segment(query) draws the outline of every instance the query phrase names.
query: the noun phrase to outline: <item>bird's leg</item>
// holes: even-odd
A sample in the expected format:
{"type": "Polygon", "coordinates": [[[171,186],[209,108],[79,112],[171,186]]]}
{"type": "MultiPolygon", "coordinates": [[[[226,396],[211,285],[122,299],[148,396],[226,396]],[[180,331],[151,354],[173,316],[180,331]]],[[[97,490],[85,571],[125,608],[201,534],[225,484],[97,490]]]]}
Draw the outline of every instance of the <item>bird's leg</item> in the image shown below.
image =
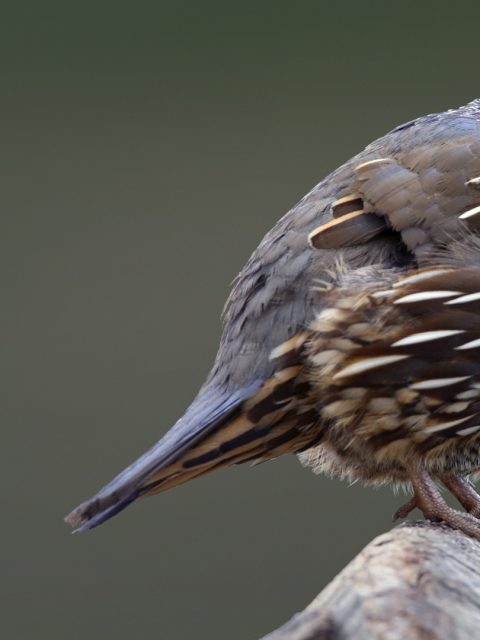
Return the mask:
{"type": "MultiPolygon", "coordinates": [[[[457,476],[446,476],[442,475],[440,478],[445,487],[454,495],[463,507],[472,515],[477,518],[480,518],[480,496],[466,478],[457,476]]],[[[399,519],[405,518],[418,506],[416,496],[413,496],[410,500],[400,507],[395,513],[393,517],[393,522],[399,519]]]]}
{"type": "Polygon", "coordinates": [[[480,496],[465,477],[457,476],[441,476],[441,480],[445,486],[457,499],[466,510],[476,518],[480,518],[480,496]]]}
{"type": "Polygon", "coordinates": [[[440,520],[444,522],[454,529],[458,529],[470,536],[480,539],[480,524],[474,517],[469,514],[460,512],[448,506],[436,485],[425,469],[410,464],[407,469],[414,493],[415,503],[418,508],[422,511],[426,519],[436,521],[440,520]]]}
{"type": "MultiPolygon", "coordinates": [[[[416,507],[421,508],[417,502],[416,496],[414,496],[398,509],[394,514],[392,518],[392,522],[396,522],[397,520],[406,518],[416,507]]],[[[433,516],[428,519],[435,522],[440,522],[441,520],[433,516]]]]}

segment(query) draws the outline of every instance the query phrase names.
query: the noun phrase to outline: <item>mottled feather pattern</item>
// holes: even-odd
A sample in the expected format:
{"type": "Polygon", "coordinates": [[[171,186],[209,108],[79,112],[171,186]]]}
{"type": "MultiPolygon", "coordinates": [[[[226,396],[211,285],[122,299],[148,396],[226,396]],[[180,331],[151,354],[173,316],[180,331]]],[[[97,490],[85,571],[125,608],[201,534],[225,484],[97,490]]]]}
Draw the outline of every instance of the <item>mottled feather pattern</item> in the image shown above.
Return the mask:
{"type": "MultiPolygon", "coordinates": [[[[406,480],[406,474],[394,464],[392,472],[386,471],[399,454],[426,457],[429,471],[436,474],[454,470],[449,467],[448,447],[459,447],[458,438],[463,439],[461,446],[466,452],[480,429],[480,363],[476,362],[480,346],[480,301],[474,300],[480,285],[480,264],[459,269],[439,266],[404,274],[398,270],[369,268],[355,274],[354,282],[362,278],[365,286],[360,293],[340,270],[340,281],[331,285],[329,292],[323,294],[324,307],[309,327],[273,350],[270,357],[275,367],[274,373],[254,396],[245,402],[239,413],[160,474],[150,477],[141,491],[151,493],[168,488],[176,477],[179,483],[224,464],[271,459],[287,452],[306,450],[301,456],[303,462],[318,460],[319,453],[311,449],[311,444],[335,450],[337,460],[344,458],[346,467],[353,463],[354,475],[372,483],[406,480]],[[462,311],[452,311],[453,302],[462,307],[462,311]]],[[[479,465],[479,458],[469,453],[463,468],[457,463],[455,472],[470,473],[479,465]]],[[[338,475],[350,478],[348,470],[340,469],[338,475]]]]}
{"type": "MultiPolygon", "coordinates": [[[[308,338],[307,360],[313,396],[322,422],[329,451],[335,450],[337,464],[333,471],[341,476],[377,483],[406,479],[406,472],[395,464],[402,456],[419,457],[434,476],[446,472],[467,474],[479,467],[480,394],[480,257],[478,253],[477,264],[460,269],[439,266],[400,275],[397,271],[383,273],[382,279],[390,278],[390,287],[367,286],[359,295],[346,284],[332,289],[332,307],[322,310],[312,324],[313,333],[308,338]],[[458,458],[450,456],[453,451],[458,452],[458,458]],[[339,469],[338,460],[345,461],[339,469]],[[454,306],[462,309],[452,312],[454,306]]],[[[315,467],[319,471],[323,470],[324,452],[312,450],[302,454],[302,461],[315,467]]],[[[371,282],[373,274],[365,272],[365,282],[371,282]]]]}
{"type": "Polygon", "coordinates": [[[223,466],[245,462],[262,462],[287,453],[297,453],[303,463],[334,476],[371,483],[408,483],[415,497],[400,510],[402,517],[417,505],[427,517],[437,518],[480,538],[480,500],[468,484],[468,477],[477,473],[480,466],[480,113],[480,99],[461,108],[416,119],[391,131],[323,180],[269,231],[236,279],[224,311],[224,329],[218,353],[207,380],[183,417],[153,448],[67,517],[69,523],[87,530],[103,522],[139,497],[162,491],[223,466]],[[448,508],[433,483],[441,480],[472,516],[448,508]]]}

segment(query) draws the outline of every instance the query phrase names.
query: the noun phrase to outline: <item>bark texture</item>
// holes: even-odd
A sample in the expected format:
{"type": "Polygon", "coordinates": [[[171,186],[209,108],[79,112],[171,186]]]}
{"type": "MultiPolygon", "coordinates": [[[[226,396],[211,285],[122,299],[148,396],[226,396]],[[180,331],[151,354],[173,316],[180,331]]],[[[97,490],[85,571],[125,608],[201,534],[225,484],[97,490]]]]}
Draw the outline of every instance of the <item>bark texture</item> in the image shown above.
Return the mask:
{"type": "Polygon", "coordinates": [[[424,522],[404,524],[374,539],[315,599],[305,610],[297,614],[285,625],[266,636],[263,640],[470,640],[480,638],[480,542],[444,525],[424,522]]]}

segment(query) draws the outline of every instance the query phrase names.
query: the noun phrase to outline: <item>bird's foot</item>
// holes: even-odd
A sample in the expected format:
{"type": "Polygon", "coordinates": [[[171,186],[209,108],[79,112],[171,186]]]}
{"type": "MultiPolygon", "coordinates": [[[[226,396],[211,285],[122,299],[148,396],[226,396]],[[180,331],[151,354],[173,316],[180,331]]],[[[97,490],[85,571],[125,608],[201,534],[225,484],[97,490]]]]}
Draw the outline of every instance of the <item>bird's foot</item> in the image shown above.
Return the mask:
{"type": "Polygon", "coordinates": [[[441,479],[446,488],[453,494],[466,511],[476,518],[480,518],[480,496],[466,478],[462,477],[447,477],[443,476],[441,479]]]}
{"type": "Polygon", "coordinates": [[[469,513],[460,512],[447,505],[436,485],[424,469],[410,469],[410,478],[414,492],[414,496],[397,510],[393,517],[393,521],[406,517],[413,509],[418,508],[423,512],[425,518],[433,522],[444,522],[451,527],[462,531],[466,534],[480,540],[480,522],[476,519],[480,517],[480,497],[466,479],[461,477],[454,477],[442,478],[443,483],[469,513]]]}
{"type": "MultiPolygon", "coordinates": [[[[392,522],[396,522],[397,520],[406,518],[414,509],[418,507],[421,511],[421,508],[417,502],[417,498],[414,496],[399,508],[394,514],[392,518],[392,522]]],[[[432,516],[428,519],[433,522],[440,522],[441,520],[432,516]]]]}

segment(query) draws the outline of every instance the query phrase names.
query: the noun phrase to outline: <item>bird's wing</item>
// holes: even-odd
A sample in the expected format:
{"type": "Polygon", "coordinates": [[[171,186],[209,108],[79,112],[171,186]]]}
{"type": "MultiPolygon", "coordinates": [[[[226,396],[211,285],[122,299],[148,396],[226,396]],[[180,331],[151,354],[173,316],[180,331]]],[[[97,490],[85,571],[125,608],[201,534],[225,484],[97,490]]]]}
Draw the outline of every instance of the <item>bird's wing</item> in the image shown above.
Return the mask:
{"type": "Polygon", "coordinates": [[[367,242],[389,229],[398,234],[398,240],[414,258],[417,266],[430,262],[432,250],[456,235],[465,223],[473,230],[480,230],[480,122],[475,119],[446,114],[444,119],[435,123],[433,130],[423,127],[412,148],[391,149],[391,154],[383,155],[356,164],[350,193],[333,203],[332,210],[333,219],[317,227],[310,235],[311,245],[319,249],[338,249],[367,242]]]}

